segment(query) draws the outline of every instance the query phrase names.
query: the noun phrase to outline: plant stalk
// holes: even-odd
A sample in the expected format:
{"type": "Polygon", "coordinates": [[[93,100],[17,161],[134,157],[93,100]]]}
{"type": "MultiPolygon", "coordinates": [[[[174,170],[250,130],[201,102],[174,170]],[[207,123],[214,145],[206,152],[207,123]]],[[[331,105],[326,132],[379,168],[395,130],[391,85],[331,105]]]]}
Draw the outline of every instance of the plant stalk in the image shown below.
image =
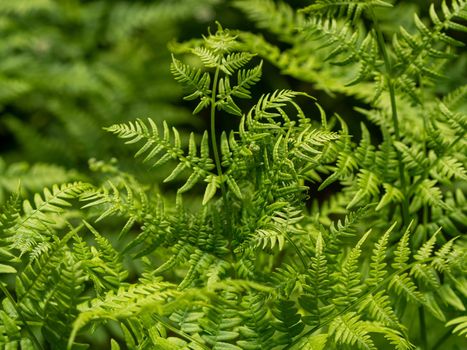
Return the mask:
{"type": "MultiPolygon", "coordinates": [[[[379,50],[383,58],[386,74],[387,82],[390,98],[391,112],[394,131],[396,140],[401,141],[400,133],[396,100],[396,96],[393,81],[393,72],[391,62],[386,47],[385,41],[381,31],[376,17],[373,11],[370,8],[370,15],[374,24],[374,29],[379,50]]],[[[410,221],[408,205],[407,188],[405,173],[405,169],[400,152],[397,152],[398,167],[402,193],[404,194],[404,199],[401,203],[401,207],[404,226],[407,226],[410,221]]]]}
{"type": "Polygon", "coordinates": [[[422,349],[427,350],[428,350],[428,342],[426,329],[425,314],[424,309],[422,304],[418,309],[419,317],[420,336],[421,340],[422,349]]]}
{"type": "Polygon", "coordinates": [[[214,157],[217,172],[220,179],[220,186],[223,200],[227,223],[227,232],[229,239],[229,249],[234,260],[236,260],[235,255],[232,249],[231,242],[233,237],[230,208],[226,193],[226,189],[224,181],[222,168],[217,144],[216,129],[215,118],[216,106],[216,102],[217,88],[220,70],[217,66],[214,76],[211,98],[210,121],[210,136],[214,157]]]}

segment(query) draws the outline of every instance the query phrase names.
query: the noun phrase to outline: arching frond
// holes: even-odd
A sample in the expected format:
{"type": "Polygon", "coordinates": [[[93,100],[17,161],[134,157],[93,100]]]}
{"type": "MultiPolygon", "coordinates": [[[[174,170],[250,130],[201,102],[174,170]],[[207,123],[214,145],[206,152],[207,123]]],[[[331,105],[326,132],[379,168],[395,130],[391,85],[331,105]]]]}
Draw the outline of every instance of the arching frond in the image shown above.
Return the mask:
{"type": "MultiPolygon", "coordinates": [[[[169,129],[168,125],[164,121],[163,128],[163,135],[160,135],[159,129],[152,119],[148,119],[149,127],[141,119],[127,124],[117,124],[107,128],[108,131],[118,135],[120,138],[129,139],[126,143],[136,143],[141,140],[145,141],[144,145],[139,149],[135,156],[140,156],[146,153],[145,162],[153,159],[163,152],[152,166],[158,166],[168,162],[171,158],[179,161],[177,166],[164,181],[171,181],[184,170],[187,169],[192,171],[190,176],[183,186],[177,190],[181,193],[190,190],[196,183],[207,178],[210,175],[214,175],[211,171],[214,167],[213,161],[209,156],[208,136],[206,132],[203,136],[200,153],[198,154],[196,148],[192,147],[187,153],[183,150],[179,133],[176,128],[169,129]]],[[[193,140],[190,144],[194,144],[193,140]]],[[[195,137],[191,136],[192,140],[195,137]]]]}
{"type": "Polygon", "coordinates": [[[333,337],[334,342],[339,345],[348,345],[356,347],[357,349],[376,350],[375,346],[369,335],[364,322],[360,320],[358,315],[353,312],[349,312],[341,316],[336,317],[330,326],[329,332],[333,337]]]}
{"type": "Polygon", "coordinates": [[[60,186],[54,185],[51,190],[45,188],[43,194],[35,194],[33,204],[28,200],[23,201],[23,213],[16,221],[15,225],[10,228],[10,232],[15,234],[11,242],[12,248],[18,249],[23,254],[32,250],[38,243],[49,241],[51,237],[43,233],[51,232],[59,219],[59,214],[63,212],[65,208],[71,205],[70,200],[77,198],[83,193],[91,187],[88,184],[79,182],[65,184],[60,186]]]}

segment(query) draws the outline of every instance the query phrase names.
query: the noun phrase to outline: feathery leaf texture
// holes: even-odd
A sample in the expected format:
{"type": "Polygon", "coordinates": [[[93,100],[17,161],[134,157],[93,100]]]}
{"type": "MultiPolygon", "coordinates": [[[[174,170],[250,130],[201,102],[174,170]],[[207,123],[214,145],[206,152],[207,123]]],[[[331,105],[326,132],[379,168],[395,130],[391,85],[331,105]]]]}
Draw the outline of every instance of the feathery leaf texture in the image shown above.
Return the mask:
{"type": "MultiPolygon", "coordinates": [[[[465,31],[465,0],[441,1],[439,6],[430,5],[425,16],[418,8],[381,0],[318,0],[301,10],[276,0],[235,0],[233,5],[261,28],[273,34],[274,45],[258,34],[223,29],[221,25],[201,38],[174,45],[170,73],[185,90],[184,99],[194,103],[192,113],[210,117],[211,129],[199,135],[151,118],[120,122],[104,128],[134,148],[135,157],[169,171],[161,182],[155,172],[139,172],[132,164],[90,160],[89,183],[73,182],[85,176],[50,164],[0,163],[0,273],[7,277],[0,285],[0,348],[75,349],[94,346],[93,330],[105,330],[111,320],[112,335],[108,337],[111,349],[383,349],[401,349],[450,344],[460,347],[467,332],[465,313],[465,267],[466,247],[463,233],[467,216],[465,157],[465,87],[453,82],[451,68],[439,63],[455,62],[460,44],[454,31],[465,31]],[[251,102],[266,65],[262,60],[272,62],[282,73],[315,84],[311,90],[358,99],[360,126],[354,125],[348,113],[329,115],[309,94],[288,89],[275,89],[251,102]],[[400,28],[387,25],[397,17],[400,28]],[[439,321],[446,326],[445,332],[438,331],[439,321]],[[17,187],[15,176],[25,183],[17,187]],[[158,187],[162,181],[173,187],[158,187]],[[234,115],[227,123],[218,121],[234,115]]],[[[123,38],[167,9],[196,5],[194,0],[182,0],[173,4],[139,5],[109,13],[109,21],[121,19],[123,28],[107,36],[110,42],[123,38]]],[[[0,6],[0,12],[23,18],[36,12],[51,14],[61,5],[42,0],[0,6]]],[[[32,90],[21,83],[0,97],[1,103],[32,90]]],[[[9,125],[20,130],[22,122],[10,117],[9,125]]],[[[92,81],[87,67],[76,68],[92,81]]],[[[96,77],[95,91],[103,89],[96,77]]]]}

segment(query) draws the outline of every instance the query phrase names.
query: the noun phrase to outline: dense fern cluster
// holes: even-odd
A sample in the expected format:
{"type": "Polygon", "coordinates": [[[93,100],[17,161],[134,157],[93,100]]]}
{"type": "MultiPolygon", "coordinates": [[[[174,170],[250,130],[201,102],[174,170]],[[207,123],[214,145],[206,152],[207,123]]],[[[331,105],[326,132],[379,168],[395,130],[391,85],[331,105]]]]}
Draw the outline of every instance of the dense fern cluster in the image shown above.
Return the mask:
{"type": "Polygon", "coordinates": [[[210,128],[203,133],[187,133],[170,120],[161,122],[150,117],[108,124],[104,129],[124,141],[135,156],[134,163],[146,163],[150,176],[123,169],[115,160],[89,160],[89,177],[55,166],[55,178],[40,179],[45,165],[0,164],[1,196],[5,198],[0,213],[0,262],[2,306],[0,313],[0,344],[7,349],[79,349],[100,347],[115,349],[461,349],[465,343],[467,324],[465,314],[466,209],[466,91],[464,82],[449,78],[449,71],[440,62],[456,62],[462,42],[456,38],[456,31],[465,31],[466,1],[458,0],[430,6],[426,14],[413,10],[412,24],[398,28],[384,26],[390,14],[407,9],[390,1],[336,1],[318,0],[301,9],[270,0],[236,1],[232,3],[277,42],[269,43],[262,34],[224,29],[219,23],[200,39],[174,44],[170,72],[183,89],[186,102],[193,105],[193,114],[208,118],[210,128]],[[288,74],[330,95],[343,94],[360,101],[361,134],[353,136],[351,115],[329,115],[311,94],[287,89],[272,90],[256,98],[253,88],[261,79],[266,59],[288,74]],[[235,127],[218,132],[223,118],[230,119],[235,127]],[[173,183],[177,193],[163,193],[163,183],[173,183]],[[37,183],[27,175],[36,173],[37,183]],[[16,178],[23,179],[18,189],[16,178]]]}

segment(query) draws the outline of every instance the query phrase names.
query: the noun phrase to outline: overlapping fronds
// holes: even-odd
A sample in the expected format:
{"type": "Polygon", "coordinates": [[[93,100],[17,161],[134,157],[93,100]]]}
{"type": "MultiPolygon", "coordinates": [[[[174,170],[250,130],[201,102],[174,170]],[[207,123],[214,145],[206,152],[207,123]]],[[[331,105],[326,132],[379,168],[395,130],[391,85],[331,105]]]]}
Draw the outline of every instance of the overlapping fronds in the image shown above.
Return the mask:
{"type": "MultiPolygon", "coordinates": [[[[236,1],[234,5],[280,42],[273,45],[258,35],[224,29],[219,23],[201,39],[178,45],[178,57],[172,56],[171,74],[185,89],[187,102],[200,119],[208,116],[210,129],[199,135],[150,119],[119,122],[105,129],[135,147],[135,156],[161,169],[165,181],[152,171],[141,174],[126,163],[117,166],[115,161],[90,161],[93,185],[78,182],[65,184],[75,175],[59,169],[50,189],[34,188],[48,183],[40,177],[51,168],[36,171],[36,185],[27,170],[0,164],[0,186],[13,194],[0,208],[0,273],[8,277],[1,284],[0,347],[71,349],[104,346],[114,349],[347,349],[408,349],[450,346],[460,347],[466,333],[465,306],[465,225],[467,214],[465,195],[465,88],[461,87],[446,95],[454,81],[441,82],[442,60],[452,60],[456,51],[456,31],[465,31],[465,0],[456,0],[429,7],[425,18],[412,8],[400,29],[386,28],[393,7],[401,14],[402,4],[378,0],[316,1],[301,11],[288,4],[270,0],[236,1]],[[258,57],[271,61],[285,73],[315,85],[312,90],[355,96],[358,100],[361,125],[354,125],[355,114],[331,115],[308,94],[284,88],[265,93],[249,104],[264,69],[271,71],[258,57]],[[95,343],[92,331],[112,330],[104,345],[95,343]],[[14,174],[23,176],[26,190],[17,194],[12,184],[14,174]]],[[[109,13],[110,20],[135,15],[119,32],[109,36],[110,42],[126,37],[141,23],[143,27],[168,8],[183,8],[193,0],[135,6],[126,13],[109,13]]],[[[83,75],[92,86],[93,74],[82,66],[83,75]]]]}
{"type": "Polygon", "coordinates": [[[53,239],[54,227],[63,225],[63,222],[59,215],[64,211],[64,207],[70,206],[70,200],[77,198],[84,192],[90,188],[89,184],[79,182],[64,184],[60,186],[54,185],[51,190],[45,188],[43,194],[36,193],[32,202],[29,200],[24,200],[23,205],[23,214],[16,219],[15,224],[8,229],[13,235],[10,242],[12,249],[18,249],[22,255],[27,252],[34,254],[34,248],[41,249],[40,243],[45,243],[53,239]]]}

